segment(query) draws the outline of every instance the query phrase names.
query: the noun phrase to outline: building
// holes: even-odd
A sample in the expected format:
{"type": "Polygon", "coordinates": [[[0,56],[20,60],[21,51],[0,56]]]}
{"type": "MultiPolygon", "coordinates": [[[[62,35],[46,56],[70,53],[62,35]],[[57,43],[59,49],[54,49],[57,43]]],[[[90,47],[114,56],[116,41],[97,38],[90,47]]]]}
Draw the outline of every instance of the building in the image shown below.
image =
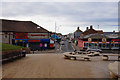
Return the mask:
{"type": "Polygon", "coordinates": [[[112,37],[102,34],[92,34],[84,36],[84,38],[80,40],[83,40],[83,47],[89,48],[93,48],[106,49],[119,49],[120,45],[120,39],[117,37],[112,37]]]}
{"type": "Polygon", "coordinates": [[[69,39],[70,40],[72,41],[74,38],[74,33],[69,33],[67,36],[69,39]]]}
{"type": "Polygon", "coordinates": [[[85,31],[81,34],[80,38],[78,38],[76,39],[77,45],[78,46],[83,48],[83,47],[88,48],[92,48],[107,49],[119,49],[120,45],[120,39],[118,35],[119,33],[114,31],[112,32],[104,32],[101,30],[97,30],[93,29],[93,26],[90,26],[90,29],[87,27],[85,31]]]}
{"type": "Polygon", "coordinates": [[[93,29],[93,26],[91,25],[89,30],[88,26],[86,29],[82,34],[82,36],[93,34],[100,33],[98,34],[103,34],[103,31],[101,30],[97,30],[93,29]]]}
{"type": "Polygon", "coordinates": [[[40,26],[35,23],[31,21],[22,21],[12,20],[0,19],[1,20],[0,22],[2,23],[0,23],[2,26],[1,34],[2,36],[2,42],[5,43],[17,45],[28,47],[30,47],[32,49],[38,49],[42,48],[45,44],[47,44],[47,48],[51,47],[50,46],[50,35],[49,31],[40,26]]]}
{"type": "Polygon", "coordinates": [[[79,28],[78,26],[77,29],[74,33],[74,39],[77,40],[75,39],[80,38],[82,32],[79,28]]]}

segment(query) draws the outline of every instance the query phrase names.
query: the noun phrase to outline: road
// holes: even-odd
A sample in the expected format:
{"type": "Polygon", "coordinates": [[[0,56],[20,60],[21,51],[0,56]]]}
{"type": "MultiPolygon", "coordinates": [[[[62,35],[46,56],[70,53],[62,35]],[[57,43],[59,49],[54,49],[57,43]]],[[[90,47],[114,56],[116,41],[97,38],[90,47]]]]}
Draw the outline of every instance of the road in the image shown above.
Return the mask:
{"type": "Polygon", "coordinates": [[[72,43],[69,43],[66,39],[64,42],[64,45],[61,45],[62,54],[64,52],[73,52],[74,50],[72,46],[72,43]]]}

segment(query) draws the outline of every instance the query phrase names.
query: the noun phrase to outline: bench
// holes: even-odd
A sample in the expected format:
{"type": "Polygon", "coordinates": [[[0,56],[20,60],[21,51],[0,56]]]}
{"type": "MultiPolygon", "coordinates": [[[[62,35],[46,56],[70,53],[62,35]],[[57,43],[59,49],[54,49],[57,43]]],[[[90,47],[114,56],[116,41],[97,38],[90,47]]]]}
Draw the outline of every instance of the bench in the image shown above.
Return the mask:
{"type": "Polygon", "coordinates": [[[110,70],[110,74],[112,78],[120,78],[120,74],[118,68],[119,70],[118,66],[119,67],[118,65],[120,65],[120,62],[116,61],[114,63],[110,63],[108,66],[109,72],[110,70]]]}
{"type": "Polygon", "coordinates": [[[102,60],[108,60],[109,58],[109,56],[118,56],[118,60],[120,60],[120,54],[102,54],[102,60]]]}
{"type": "Polygon", "coordinates": [[[88,60],[87,61],[91,59],[87,56],[85,55],[76,54],[73,52],[66,52],[64,53],[63,54],[65,59],[77,60],[75,59],[78,58],[84,58],[84,60],[88,60]]]}

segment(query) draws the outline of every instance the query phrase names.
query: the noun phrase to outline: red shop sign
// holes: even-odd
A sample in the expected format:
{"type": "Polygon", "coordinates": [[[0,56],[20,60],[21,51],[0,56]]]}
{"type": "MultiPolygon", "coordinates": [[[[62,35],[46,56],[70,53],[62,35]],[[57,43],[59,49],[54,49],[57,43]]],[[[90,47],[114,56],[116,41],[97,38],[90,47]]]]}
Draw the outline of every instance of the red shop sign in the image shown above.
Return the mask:
{"type": "Polygon", "coordinates": [[[40,40],[28,40],[28,42],[40,42],[40,40]]]}

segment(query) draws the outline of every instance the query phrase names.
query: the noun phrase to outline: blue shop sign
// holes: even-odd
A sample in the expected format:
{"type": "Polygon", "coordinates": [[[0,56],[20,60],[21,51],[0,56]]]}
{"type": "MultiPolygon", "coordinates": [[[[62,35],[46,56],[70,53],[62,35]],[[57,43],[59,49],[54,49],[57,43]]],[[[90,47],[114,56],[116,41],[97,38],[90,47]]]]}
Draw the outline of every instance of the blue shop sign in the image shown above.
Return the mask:
{"type": "Polygon", "coordinates": [[[13,39],[14,41],[19,43],[20,42],[27,43],[28,41],[28,39],[13,39]]]}
{"type": "Polygon", "coordinates": [[[50,42],[50,39],[40,39],[40,42],[50,42]]]}

